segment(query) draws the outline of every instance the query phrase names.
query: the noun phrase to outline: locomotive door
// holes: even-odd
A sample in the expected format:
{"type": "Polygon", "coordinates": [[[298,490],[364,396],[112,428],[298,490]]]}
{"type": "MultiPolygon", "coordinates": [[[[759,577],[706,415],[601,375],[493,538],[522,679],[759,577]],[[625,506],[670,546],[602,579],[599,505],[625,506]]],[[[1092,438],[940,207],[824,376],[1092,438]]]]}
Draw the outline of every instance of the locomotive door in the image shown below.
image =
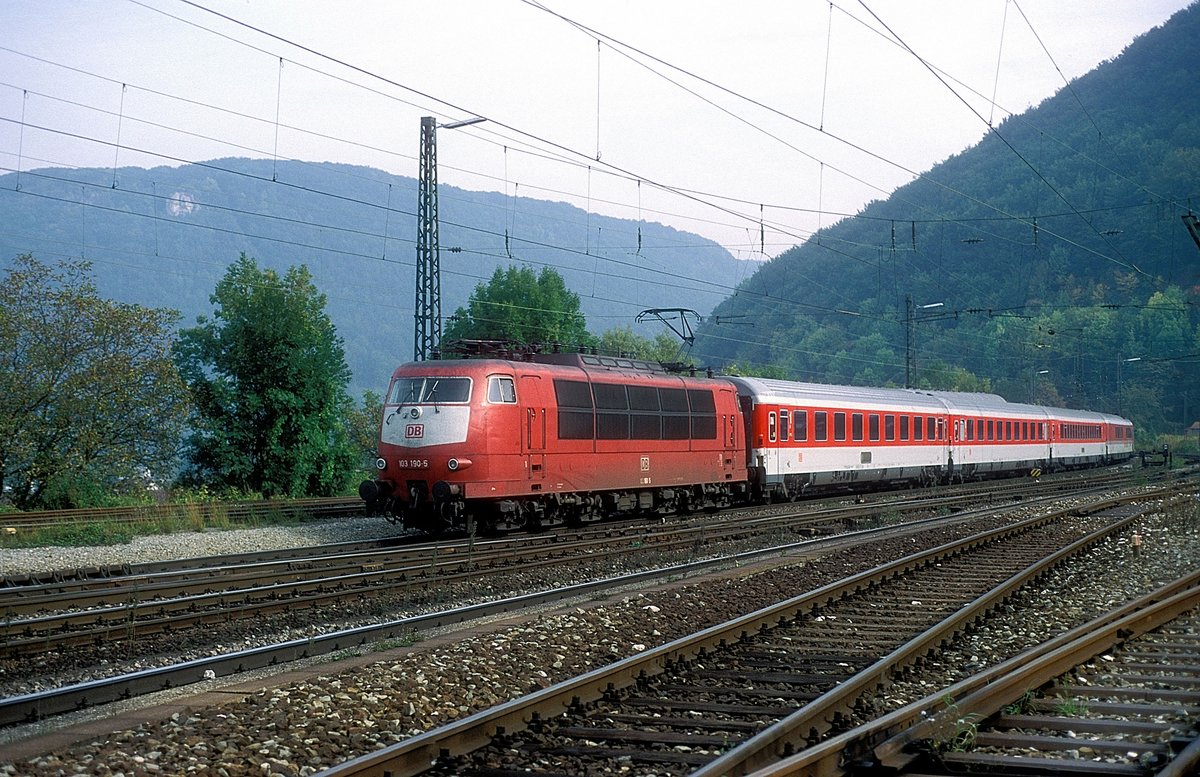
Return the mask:
{"type": "Polygon", "coordinates": [[[527,476],[532,479],[544,479],[546,440],[547,412],[546,389],[544,381],[537,375],[521,375],[520,401],[523,409],[520,431],[522,450],[527,459],[527,476]]]}

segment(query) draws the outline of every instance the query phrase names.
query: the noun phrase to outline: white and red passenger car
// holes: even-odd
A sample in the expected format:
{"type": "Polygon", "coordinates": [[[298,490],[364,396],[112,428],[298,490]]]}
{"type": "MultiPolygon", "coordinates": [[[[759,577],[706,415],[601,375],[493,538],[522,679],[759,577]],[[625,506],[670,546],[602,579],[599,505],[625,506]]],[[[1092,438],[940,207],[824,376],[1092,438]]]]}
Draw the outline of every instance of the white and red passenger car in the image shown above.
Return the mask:
{"type": "Polygon", "coordinates": [[[736,386],[748,419],[749,461],[753,476],[766,493],[788,498],[818,487],[883,481],[927,483],[1096,465],[1128,459],[1133,451],[1133,425],[1126,419],[1098,413],[1012,403],[992,394],[853,387],[748,378],[728,378],[736,386]]]}
{"type": "Polygon", "coordinates": [[[792,498],[814,490],[898,482],[929,483],[1096,465],[1128,459],[1134,448],[1132,423],[1112,415],[1010,403],[992,394],[852,387],[749,378],[684,377],[647,362],[584,354],[546,354],[524,361],[496,359],[432,361],[403,365],[395,371],[383,406],[376,477],[359,486],[369,510],[431,532],[449,528],[511,529],[587,521],[620,512],[667,513],[760,499],[792,498]]]}

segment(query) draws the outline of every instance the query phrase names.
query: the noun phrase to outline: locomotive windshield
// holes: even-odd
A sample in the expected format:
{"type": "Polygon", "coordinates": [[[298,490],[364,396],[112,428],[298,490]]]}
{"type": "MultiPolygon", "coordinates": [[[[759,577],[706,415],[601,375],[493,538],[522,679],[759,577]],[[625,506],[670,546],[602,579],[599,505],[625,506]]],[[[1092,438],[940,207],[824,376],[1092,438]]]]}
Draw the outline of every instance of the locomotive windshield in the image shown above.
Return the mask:
{"type": "Polygon", "coordinates": [[[471,386],[471,379],[462,377],[449,378],[445,377],[408,377],[396,379],[392,386],[388,404],[461,403],[469,402],[471,386]]]}

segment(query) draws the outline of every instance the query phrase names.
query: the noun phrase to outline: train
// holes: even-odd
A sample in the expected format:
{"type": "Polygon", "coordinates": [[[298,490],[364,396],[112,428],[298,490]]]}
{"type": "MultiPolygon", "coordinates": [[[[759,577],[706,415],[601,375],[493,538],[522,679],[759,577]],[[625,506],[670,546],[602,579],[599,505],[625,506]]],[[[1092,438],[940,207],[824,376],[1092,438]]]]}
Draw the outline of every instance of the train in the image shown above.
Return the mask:
{"type": "Polygon", "coordinates": [[[374,476],[358,488],[367,512],[433,535],[451,530],[486,533],[580,525],[618,514],[662,515],[792,499],[824,491],[932,484],[1105,465],[1132,457],[1135,433],[1131,421],[1110,414],[1012,403],[995,394],[845,386],[670,371],[653,362],[593,354],[544,353],[520,359],[484,358],[414,362],[396,368],[384,399],[374,476]]]}

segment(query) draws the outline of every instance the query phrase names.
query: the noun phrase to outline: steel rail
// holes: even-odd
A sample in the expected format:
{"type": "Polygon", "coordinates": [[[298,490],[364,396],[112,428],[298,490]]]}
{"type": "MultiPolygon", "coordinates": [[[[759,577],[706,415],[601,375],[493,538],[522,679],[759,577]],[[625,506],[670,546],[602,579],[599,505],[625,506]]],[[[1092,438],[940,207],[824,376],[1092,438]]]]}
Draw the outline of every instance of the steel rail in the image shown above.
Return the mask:
{"type": "MultiPolygon", "coordinates": [[[[453,547],[426,546],[432,557],[411,559],[412,548],[378,552],[378,557],[334,567],[319,567],[314,560],[298,568],[290,562],[265,562],[254,565],[258,571],[240,575],[223,566],[195,571],[180,582],[155,583],[138,577],[102,582],[98,590],[74,591],[42,596],[19,590],[17,597],[0,595],[0,655],[16,656],[127,639],[309,606],[351,595],[381,595],[402,586],[443,584],[500,568],[550,566],[574,552],[590,562],[608,555],[623,555],[628,550],[612,547],[612,532],[602,529],[595,538],[560,544],[554,540],[528,543],[521,540],[467,541],[453,547]],[[35,616],[65,600],[71,609],[35,616]]],[[[832,508],[814,516],[807,513],[765,517],[747,521],[664,527],[642,524],[632,535],[623,530],[618,536],[635,539],[644,550],[664,551],[693,547],[698,542],[729,541],[766,532],[772,527],[802,517],[814,526],[833,517],[844,520],[874,515],[874,508],[832,508]]]]}
{"type": "Polygon", "coordinates": [[[408,636],[420,630],[436,628],[596,594],[647,581],[687,576],[718,568],[795,552],[814,551],[826,544],[842,545],[857,537],[866,540],[941,522],[968,520],[963,516],[925,519],[898,527],[876,527],[824,538],[811,539],[601,579],[559,588],[339,631],[323,635],[184,662],[174,665],[17,696],[0,699],[0,726],[20,723],[219,677],[298,660],[387,639],[408,636]]]}
{"type": "MultiPolygon", "coordinates": [[[[863,725],[837,735],[792,756],[781,759],[750,772],[731,771],[751,777],[796,777],[803,774],[836,777],[861,769],[880,768],[892,773],[906,767],[915,758],[910,749],[916,743],[930,737],[946,724],[945,715],[989,717],[1020,698],[1027,690],[1046,684],[1070,669],[1135,637],[1156,629],[1200,605],[1200,571],[1195,571],[1009,659],[863,725]]],[[[1177,769],[1196,763],[1187,759],[1200,757],[1200,744],[1193,743],[1171,763],[1177,769]]],[[[1175,771],[1180,777],[1188,771],[1175,771]]]]}
{"type": "MultiPolygon", "coordinates": [[[[364,514],[362,498],[355,497],[323,497],[281,500],[260,500],[237,502],[206,502],[149,504],[103,508],[81,508],[7,513],[0,515],[0,530],[12,529],[16,532],[65,524],[112,523],[139,524],[173,519],[206,521],[219,518],[239,522],[278,516],[325,518],[364,514]]],[[[1022,479],[1014,478],[1004,481],[989,481],[987,487],[972,483],[953,486],[935,486],[925,490],[932,492],[987,490],[992,492],[1021,488],[1022,479]]],[[[888,498],[895,491],[883,491],[858,495],[865,502],[888,498]]],[[[1124,472],[1100,472],[1093,480],[1118,479],[1126,476],[1124,472]]],[[[1073,473],[1063,473],[1062,477],[1049,476],[1044,479],[1047,483],[1070,478],[1073,473]]],[[[818,499],[837,499],[846,495],[835,493],[819,494],[818,499]]]]}
{"type": "MultiPolygon", "coordinates": [[[[1059,513],[1023,521],[930,549],[855,575],[603,667],[513,701],[483,711],[367,755],[361,756],[321,772],[321,777],[359,777],[369,775],[409,777],[423,773],[440,759],[471,752],[490,743],[495,736],[524,730],[531,720],[549,720],[572,708],[594,702],[612,690],[630,686],[640,678],[660,675],[672,664],[689,661],[729,643],[736,643],[769,624],[792,619],[799,613],[821,606],[935,561],[944,555],[961,553],[976,546],[995,542],[1058,519],[1059,513]]],[[[944,637],[944,633],[921,637],[905,646],[906,652],[928,648],[944,637]]],[[[814,708],[822,714],[845,705],[844,699],[814,708]]],[[[863,683],[883,680],[877,665],[863,674],[870,678],[863,683]]],[[[965,619],[958,615],[961,624],[982,614],[982,610],[965,619]]],[[[1127,525],[1135,518],[1128,518],[1117,525],[1127,525]]]]}
{"type": "MultiPolygon", "coordinates": [[[[935,525],[971,521],[973,514],[960,514],[927,518],[897,526],[874,527],[816,539],[810,539],[628,574],[444,611],[410,617],[242,651],[188,661],[173,665],[46,690],[41,692],[0,699],[0,726],[17,724],[202,681],[307,658],[382,640],[408,636],[417,632],[604,592],[647,581],[688,576],[714,569],[788,554],[817,552],[822,548],[843,546],[857,539],[865,541],[894,534],[903,534],[935,525]]],[[[1073,507],[1030,520],[1048,522],[1073,512],[1073,507]]]]}
{"type": "MultiPolygon", "coordinates": [[[[1111,525],[1061,549],[1023,570],[941,623],[917,637],[846,682],[693,773],[693,777],[716,777],[720,775],[742,775],[780,760],[788,754],[806,748],[808,732],[815,730],[820,736],[829,733],[836,715],[850,716],[854,701],[867,692],[884,684],[898,668],[950,641],[965,625],[983,618],[988,612],[1002,604],[1019,589],[1034,581],[1069,557],[1079,554],[1107,537],[1132,525],[1151,507],[1135,511],[1109,504],[1108,512],[1130,512],[1111,525]]],[[[1101,511],[1088,510],[1089,515],[1101,511]]]]}
{"type": "Polygon", "coordinates": [[[7,513],[0,516],[0,527],[20,529],[40,528],[69,523],[81,524],[101,522],[137,524],[173,519],[186,520],[209,520],[217,518],[241,521],[273,516],[330,517],[363,513],[363,501],[357,497],[317,497],[300,499],[246,501],[242,502],[207,502],[151,504],[103,508],[83,508],[7,513]]]}

